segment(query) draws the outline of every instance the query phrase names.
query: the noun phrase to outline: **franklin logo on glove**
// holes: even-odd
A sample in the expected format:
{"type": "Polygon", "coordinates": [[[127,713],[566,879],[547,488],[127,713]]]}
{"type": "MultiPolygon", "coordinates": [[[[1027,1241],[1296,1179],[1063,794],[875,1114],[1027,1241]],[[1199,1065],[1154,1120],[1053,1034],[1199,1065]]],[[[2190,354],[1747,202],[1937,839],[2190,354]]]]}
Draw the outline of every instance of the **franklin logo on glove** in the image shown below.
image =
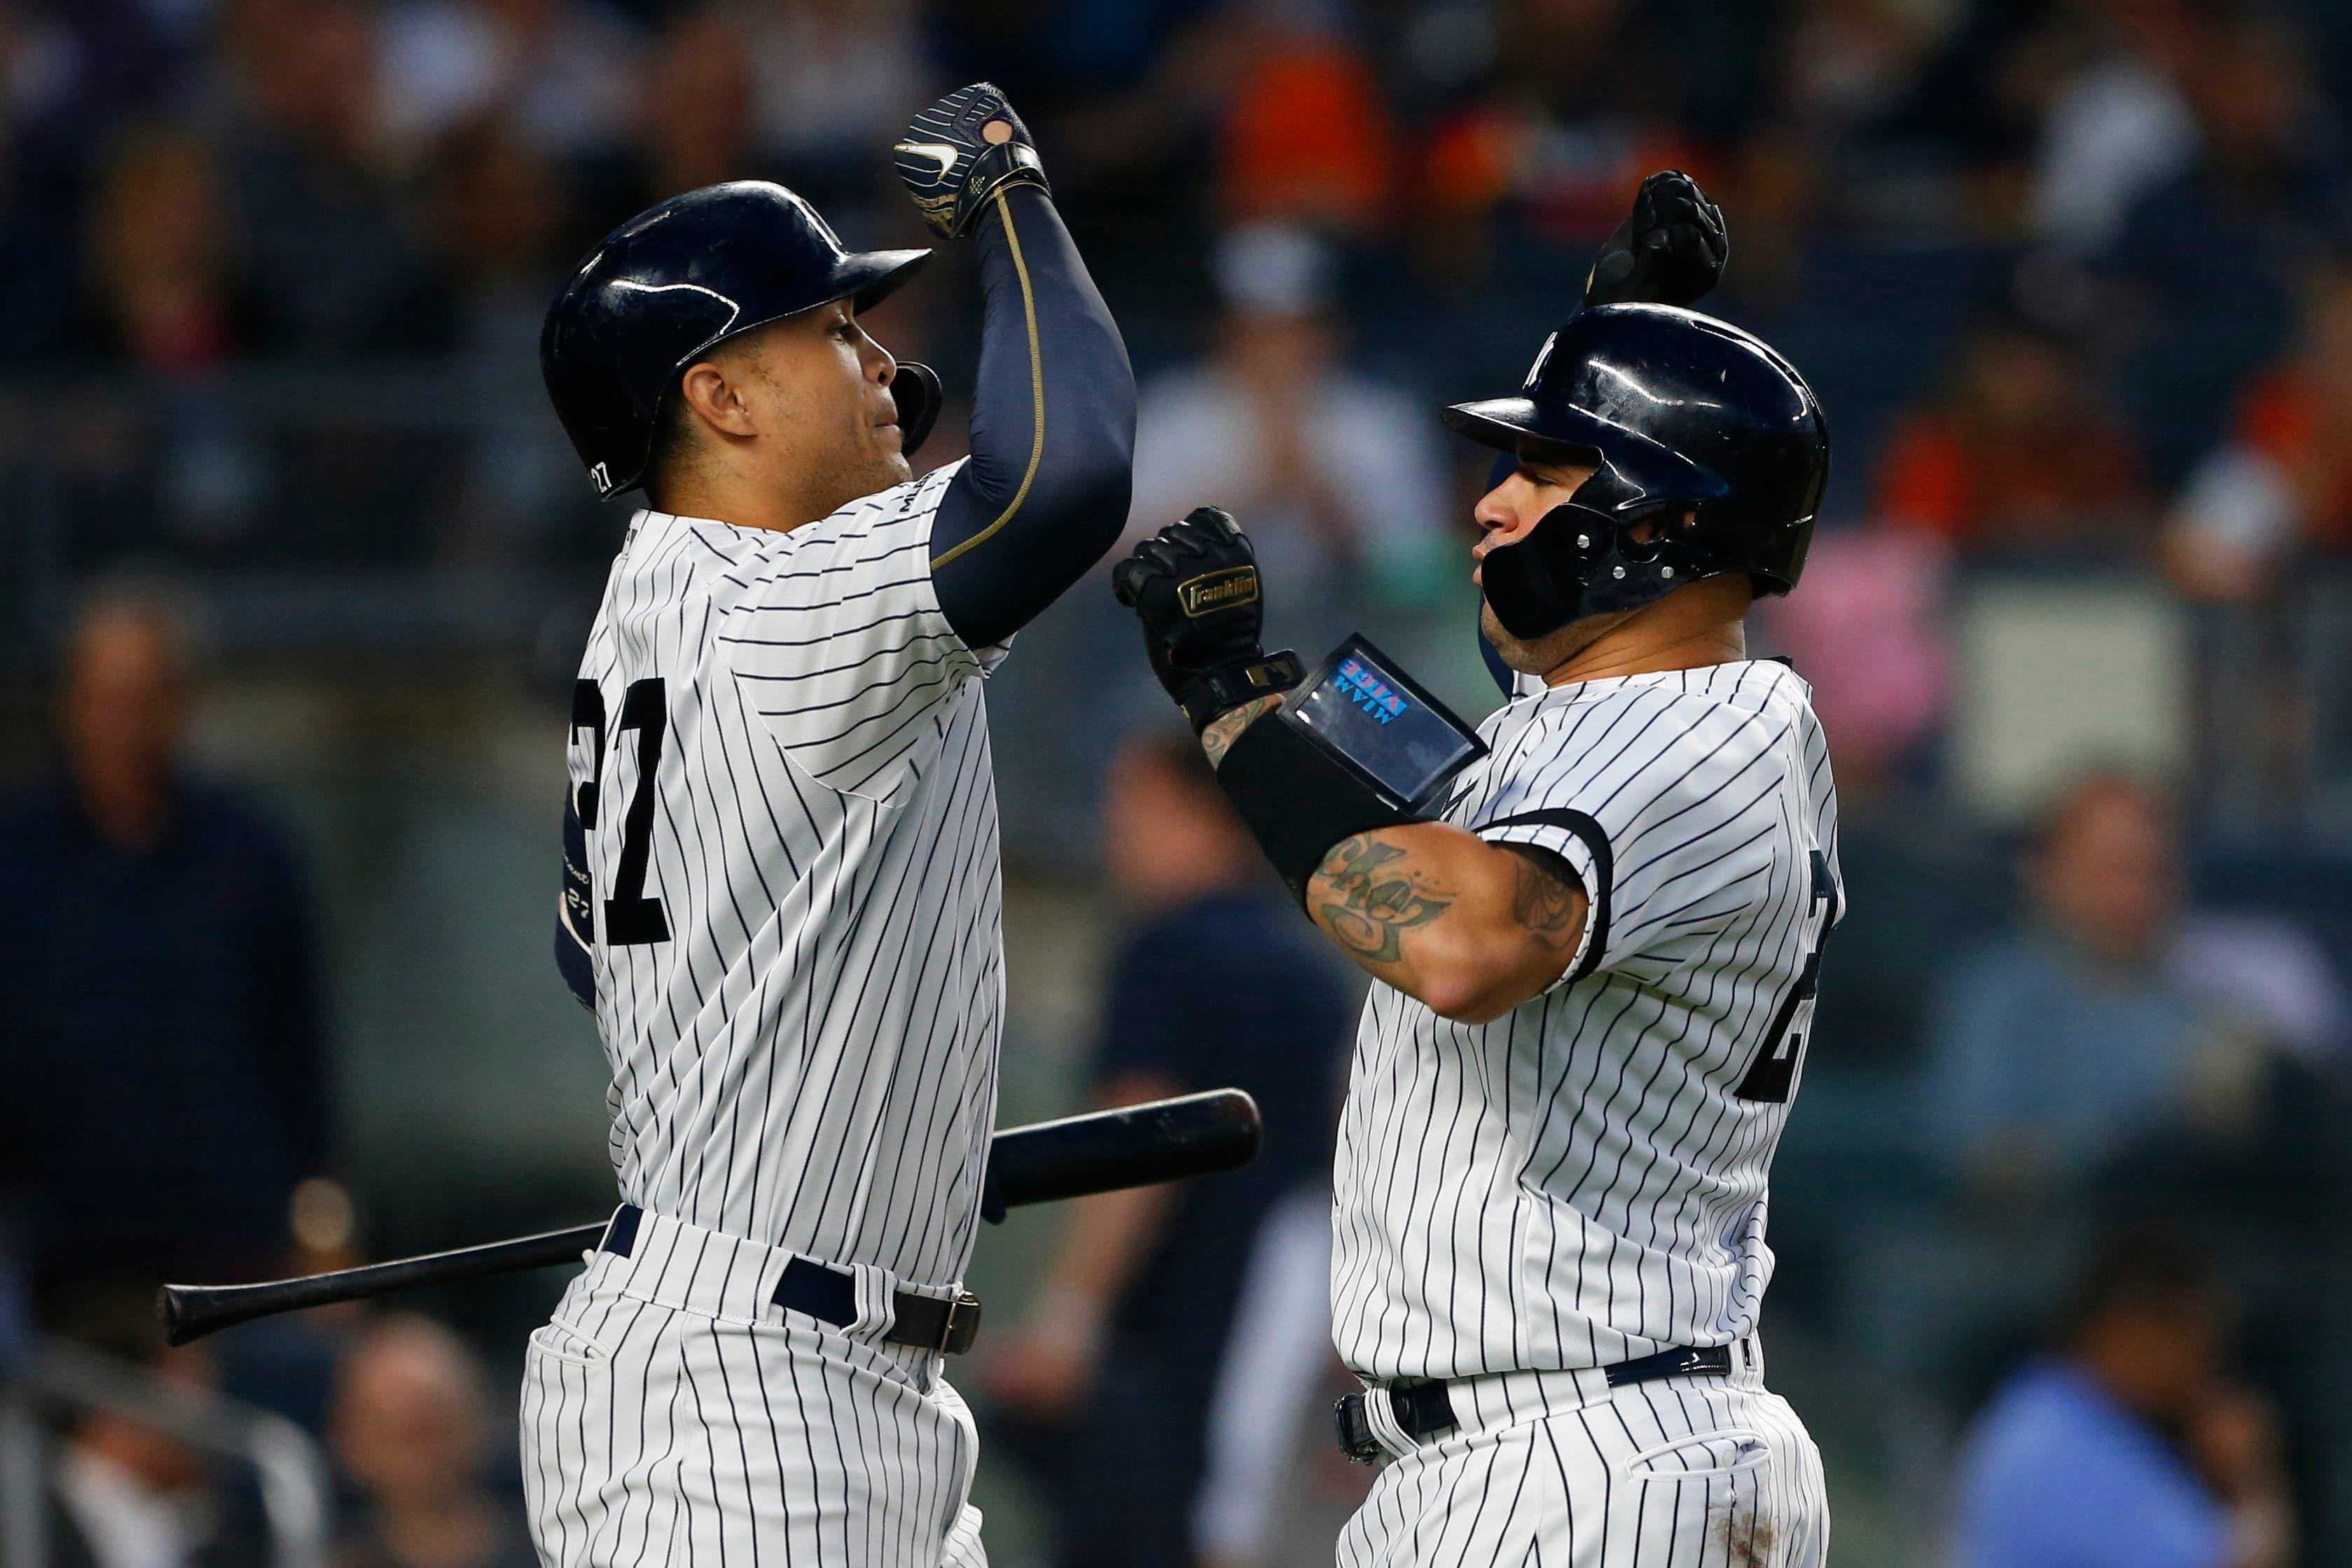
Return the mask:
{"type": "Polygon", "coordinates": [[[1214,611],[1255,602],[1260,595],[1255,567],[1244,566],[1211,572],[1187,580],[1178,588],[1179,601],[1186,615],[1196,618],[1214,611]]]}

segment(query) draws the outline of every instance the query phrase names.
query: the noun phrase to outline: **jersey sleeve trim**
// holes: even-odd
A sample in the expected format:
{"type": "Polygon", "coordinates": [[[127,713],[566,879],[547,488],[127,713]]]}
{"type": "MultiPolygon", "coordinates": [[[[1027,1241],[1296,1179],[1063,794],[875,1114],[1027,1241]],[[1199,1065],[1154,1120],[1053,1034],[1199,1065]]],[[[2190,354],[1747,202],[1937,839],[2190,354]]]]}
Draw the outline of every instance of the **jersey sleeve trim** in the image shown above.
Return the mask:
{"type": "Polygon", "coordinates": [[[1543,808],[1516,814],[1482,825],[1474,831],[1484,841],[1508,843],[1522,843],[1560,854],[1586,884],[1588,913],[1578,955],[1554,986],[1580,982],[1596,969],[1608,949],[1614,856],[1605,831],[1591,814],[1567,808],[1543,808]]]}
{"type": "Polygon", "coordinates": [[[1045,397],[1039,325],[1033,286],[1005,192],[1002,187],[993,193],[1021,289],[1030,363],[1033,403],[1033,446],[1023,479],[1004,510],[990,524],[930,561],[933,573],[997,534],[1018,512],[1026,500],[1042,463],[1045,442],[1045,397]]]}

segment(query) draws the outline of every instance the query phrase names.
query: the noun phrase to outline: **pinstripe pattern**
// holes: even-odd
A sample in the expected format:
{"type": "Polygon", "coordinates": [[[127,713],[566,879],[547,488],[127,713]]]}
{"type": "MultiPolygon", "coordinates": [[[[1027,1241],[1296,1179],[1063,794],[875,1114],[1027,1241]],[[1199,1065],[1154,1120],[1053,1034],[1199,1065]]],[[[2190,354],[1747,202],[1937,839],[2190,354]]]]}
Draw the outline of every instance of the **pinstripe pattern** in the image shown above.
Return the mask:
{"type": "Polygon", "coordinates": [[[1731,1377],[1663,1380],[1613,1391],[1570,1373],[1503,1375],[1455,1385],[1451,1392],[1461,1427],[1389,1463],[1339,1542],[1339,1568],[1540,1564],[1547,1568],[1822,1568],[1827,1562],[1828,1514],[1818,1451],[1786,1402],[1764,1390],[1760,1362],[1731,1377]]]}
{"type": "MultiPolygon", "coordinates": [[[[1603,1366],[1676,1345],[1717,1345],[1754,1332],[1772,1260],[1764,1239],[1767,1173],[1789,1106],[1736,1095],[1834,912],[1816,899],[1811,852],[1835,866],[1835,810],[1825,747],[1802,681],[1779,664],[1742,662],[1702,670],[1586,682],[1518,698],[1482,727],[1493,751],[1465,775],[1444,815],[1491,840],[1538,844],[1565,857],[1594,895],[1585,952],[1549,992],[1484,1027],[1448,1022],[1394,989],[1374,985],[1360,1028],[1337,1161],[1334,1281],[1335,1342],[1347,1364],[1370,1378],[1454,1377],[1510,1370],[1603,1366]]],[[[1786,1038],[1793,1049],[1811,1028],[1809,1003],[1794,1006],[1786,1038]]]]}
{"type": "MultiPolygon", "coordinates": [[[[663,904],[672,941],[593,946],[598,1024],[611,1068],[610,1145],[622,1197],[648,1210],[838,1263],[875,1264],[916,1287],[945,1291],[961,1281],[976,1226],[977,1189],[993,1117],[1003,980],[997,821],[980,674],[983,660],[964,647],[940,615],[928,564],[930,522],[953,465],[786,534],[640,512],[614,570],[582,670],[616,715],[632,682],[662,677],[668,708],[645,893],[663,904]]],[[[611,888],[624,837],[622,803],[637,797],[637,749],[625,731],[611,737],[599,789],[606,807],[585,841],[594,886],[611,888]]],[[[576,730],[570,758],[574,786],[590,779],[593,745],[576,730]]]]}
{"type": "Polygon", "coordinates": [[[536,1543],[549,1564],[982,1564],[977,1514],[964,1505],[975,1448],[970,1418],[929,1356],[881,1344],[877,1323],[845,1334],[765,1304],[782,1260],[795,1254],[851,1269],[867,1302],[902,1288],[950,1295],[967,1267],[995,1100],[1003,984],[997,816],[981,680],[1003,650],[969,650],[946,623],[931,583],[930,531],[952,465],[788,533],[640,512],[614,564],[581,670],[611,726],[574,727],[569,766],[585,831],[587,938],[599,1031],[610,1067],[609,1145],[621,1196],[647,1215],[630,1260],[597,1254],[531,1346],[522,1403],[524,1463],[536,1543]],[[641,858],[656,939],[612,921],[634,855],[641,858]],[[650,689],[661,693],[657,731],[627,706],[650,689]]]}
{"type": "Polygon", "coordinates": [[[547,1325],[532,1334],[520,1408],[526,1500],[541,1560],[556,1568],[632,1568],[685,1563],[983,1567],[979,1513],[966,1502],[977,1448],[971,1416],[954,1390],[936,1375],[939,1358],[773,1309],[765,1299],[789,1254],[647,1216],[631,1259],[594,1253],[547,1325]]]}

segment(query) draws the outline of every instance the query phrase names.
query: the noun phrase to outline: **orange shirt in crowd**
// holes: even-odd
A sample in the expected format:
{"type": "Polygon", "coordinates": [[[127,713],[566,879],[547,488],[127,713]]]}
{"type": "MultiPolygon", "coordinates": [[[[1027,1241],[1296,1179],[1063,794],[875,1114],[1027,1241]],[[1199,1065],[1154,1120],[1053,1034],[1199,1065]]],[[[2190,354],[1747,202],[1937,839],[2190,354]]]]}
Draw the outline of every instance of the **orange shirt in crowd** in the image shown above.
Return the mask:
{"type": "Polygon", "coordinates": [[[2332,550],[2352,550],[2352,410],[2336,410],[2330,418],[2328,402],[2305,372],[2289,367],[2259,378],[2242,398],[2236,433],[2240,442],[2273,458],[2292,477],[2302,503],[2304,533],[2315,544],[2332,550]]]}
{"type": "Polygon", "coordinates": [[[1323,223],[1351,230],[1375,226],[1388,216],[1393,179],[1394,139],[1377,80],[1367,63],[1343,46],[1323,39],[1303,38],[1265,52],[1236,86],[1222,137],[1222,173],[1228,214],[1237,220],[1287,219],[1323,223]]]}
{"type": "Polygon", "coordinates": [[[1939,538],[1962,550],[2123,542],[2121,524],[2144,498],[2137,454],[2121,431],[2102,423],[2047,434],[2049,438],[2031,441],[1978,431],[1946,412],[1932,411],[1908,415],[1898,423],[1878,471],[1875,514],[1889,523],[1939,538]]]}

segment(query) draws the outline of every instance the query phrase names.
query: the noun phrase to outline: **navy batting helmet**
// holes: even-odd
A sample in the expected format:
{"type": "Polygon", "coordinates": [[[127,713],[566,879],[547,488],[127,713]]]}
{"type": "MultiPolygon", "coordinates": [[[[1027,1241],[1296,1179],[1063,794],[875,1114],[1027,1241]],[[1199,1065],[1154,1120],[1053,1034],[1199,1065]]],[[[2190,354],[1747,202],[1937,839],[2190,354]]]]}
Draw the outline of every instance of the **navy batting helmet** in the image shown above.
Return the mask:
{"type": "MultiPolygon", "coordinates": [[[[602,497],[625,491],[643,481],[663,402],[688,367],[727,340],[763,325],[842,298],[866,308],[898,287],[930,256],[927,249],[848,253],[823,217],[800,195],[772,182],[739,181],[701,188],[663,202],[613,231],[583,263],[548,311],[540,342],[542,374],[562,423],[602,497]]],[[[901,363],[892,387],[899,405],[902,451],[911,454],[937,417],[939,381],[926,367],[901,363]]]]}
{"type": "Polygon", "coordinates": [[[1635,609],[1697,578],[1745,572],[1760,593],[1786,593],[1798,582],[1828,473],[1829,433],[1818,399],[1792,365],[1759,339],[1722,320],[1675,307],[1630,303],[1585,309],[1550,335],[1517,396],[1451,405],[1442,416],[1453,430],[1490,447],[1538,457],[1550,452],[1598,465],[1598,471],[1519,540],[1487,552],[1481,569],[1485,595],[1505,630],[1521,640],[1541,636],[1581,616],[1635,609]]]}

